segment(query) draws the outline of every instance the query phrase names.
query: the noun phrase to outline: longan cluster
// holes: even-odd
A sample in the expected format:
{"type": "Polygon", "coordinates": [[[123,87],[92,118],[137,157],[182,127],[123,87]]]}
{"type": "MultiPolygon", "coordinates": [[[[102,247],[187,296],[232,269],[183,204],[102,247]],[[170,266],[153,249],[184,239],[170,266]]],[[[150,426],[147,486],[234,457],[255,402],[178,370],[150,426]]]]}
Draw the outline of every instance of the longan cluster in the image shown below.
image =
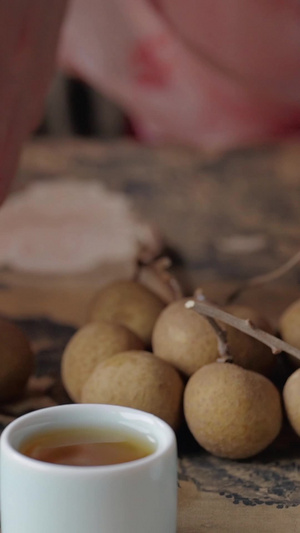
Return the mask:
{"type": "MultiPolygon", "coordinates": [[[[67,345],[63,354],[61,370],[63,383],[71,399],[77,402],[90,403],[103,403],[127,406],[153,413],[167,422],[177,431],[184,417],[190,431],[201,446],[214,455],[236,459],[246,458],[255,455],[271,444],[281,431],[283,416],[282,398],[291,424],[300,435],[300,370],[291,375],[286,384],[282,395],[270,378],[276,362],[276,357],[266,345],[233,327],[220,324],[227,334],[228,347],[232,358],[231,362],[221,362],[218,346],[218,337],[206,318],[186,308],[186,298],[180,298],[168,304],[159,295],[138,281],[121,280],[103,287],[96,295],[92,303],[86,325],[79,329],[67,345]]],[[[246,307],[234,305],[227,308],[228,313],[240,318],[249,319],[253,326],[271,332],[269,324],[253,310],[246,307]]],[[[285,320],[283,315],[281,322],[281,333],[284,338],[285,320]]],[[[299,303],[299,328],[300,332],[300,307],[299,303]]]]}

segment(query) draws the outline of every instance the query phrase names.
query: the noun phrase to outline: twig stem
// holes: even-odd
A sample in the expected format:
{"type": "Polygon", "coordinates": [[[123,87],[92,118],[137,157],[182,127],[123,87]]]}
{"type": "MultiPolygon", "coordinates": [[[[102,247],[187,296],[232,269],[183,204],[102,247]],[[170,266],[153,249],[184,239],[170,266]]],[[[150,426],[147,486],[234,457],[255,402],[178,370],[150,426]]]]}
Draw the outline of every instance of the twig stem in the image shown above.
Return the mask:
{"type": "Polygon", "coordinates": [[[300,361],[300,350],[272,335],[258,328],[254,327],[250,320],[246,320],[238,318],[214,306],[202,301],[198,301],[191,299],[184,304],[187,309],[191,309],[200,314],[222,322],[231,326],[255,338],[270,347],[270,348],[274,354],[285,352],[293,356],[300,361]]]}
{"type": "Polygon", "coordinates": [[[172,262],[170,258],[166,256],[161,257],[147,263],[141,261],[137,262],[136,268],[133,279],[135,281],[139,281],[143,268],[147,268],[151,270],[158,281],[159,281],[168,288],[171,296],[170,301],[174,301],[183,298],[183,293],[180,284],[174,275],[169,271],[172,266],[172,262]]]}
{"type": "Polygon", "coordinates": [[[229,304],[236,300],[243,291],[251,287],[261,286],[265,284],[276,280],[285,274],[297,265],[300,261],[300,251],[299,251],[294,255],[286,262],[284,264],[268,273],[257,276],[245,281],[230,294],[227,298],[226,304],[229,304]]]}
{"type": "MultiPolygon", "coordinates": [[[[217,321],[213,318],[209,316],[205,316],[205,318],[209,323],[214,330],[217,336],[219,358],[218,359],[219,362],[233,362],[233,358],[229,348],[228,341],[227,331],[221,327],[217,321]]],[[[195,301],[205,302],[210,303],[206,300],[206,296],[201,288],[197,288],[194,294],[195,301]]]]}

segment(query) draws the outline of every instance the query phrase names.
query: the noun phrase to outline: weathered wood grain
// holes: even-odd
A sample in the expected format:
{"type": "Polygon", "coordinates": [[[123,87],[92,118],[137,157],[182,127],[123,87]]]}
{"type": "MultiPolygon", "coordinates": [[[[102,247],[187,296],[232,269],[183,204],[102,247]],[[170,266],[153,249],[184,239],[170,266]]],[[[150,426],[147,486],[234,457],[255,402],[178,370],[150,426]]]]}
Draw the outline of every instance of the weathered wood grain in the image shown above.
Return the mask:
{"type": "MultiPolygon", "coordinates": [[[[24,153],[21,170],[14,187],[22,186],[27,180],[54,178],[67,175],[86,180],[98,179],[114,190],[123,191],[131,197],[134,207],[146,218],[155,222],[165,238],[168,245],[176,252],[187,267],[197,277],[200,271],[202,279],[240,279],[273,269],[282,263],[300,248],[300,212],[299,208],[300,192],[300,142],[246,149],[217,154],[203,154],[198,151],[180,148],[149,148],[127,141],[104,143],[76,140],[37,142],[28,146],[24,153]]],[[[292,275],[294,281],[299,279],[299,270],[292,275]]]]}

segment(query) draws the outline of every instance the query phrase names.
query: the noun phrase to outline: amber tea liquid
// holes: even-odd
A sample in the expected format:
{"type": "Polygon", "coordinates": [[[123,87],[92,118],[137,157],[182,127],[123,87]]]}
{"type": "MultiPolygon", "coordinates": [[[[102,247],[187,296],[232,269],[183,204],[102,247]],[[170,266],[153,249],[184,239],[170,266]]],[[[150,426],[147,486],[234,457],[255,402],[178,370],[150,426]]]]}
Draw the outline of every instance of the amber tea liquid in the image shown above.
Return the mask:
{"type": "Polygon", "coordinates": [[[155,443],[145,436],[124,429],[92,428],[69,428],[67,429],[58,429],[46,431],[32,436],[23,442],[19,449],[20,452],[26,456],[44,462],[63,465],[76,466],[100,466],[124,463],[137,460],[145,457],[151,454],[155,451],[155,443]]]}

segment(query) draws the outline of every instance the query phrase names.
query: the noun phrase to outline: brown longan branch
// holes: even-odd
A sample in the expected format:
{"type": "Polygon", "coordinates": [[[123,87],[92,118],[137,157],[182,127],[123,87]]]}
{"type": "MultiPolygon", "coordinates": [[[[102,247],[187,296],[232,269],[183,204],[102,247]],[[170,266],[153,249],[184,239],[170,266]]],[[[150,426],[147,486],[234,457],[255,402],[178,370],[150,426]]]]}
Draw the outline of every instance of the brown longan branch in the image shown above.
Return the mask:
{"type": "Polygon", "coordinates": [[[212,305],[202,301],[198,301],[191,299],[185,303],[185,307],[194,311],[201,315],[220,321],[237,329],[255,338],[268,346],[274,354],[278,354],[282,352],[285,352],[293,356],[300,361],[300,350],[272,335],[258,328],[254,327],[250,320],[246,319],[246,320],[238,318],[212,305]]]}
{"type": "MultiPolygon", "coordinates": [[[[227,335],[227,331],[221,327],[215,319],[211,317],[205,316],[206,319],[214,330],[217,336],[219,358],[218,359],[219,362],[233,362],[233,358],[229,348],[227,335]]],[[[201,288],[197,288],[194,294],[195,301],[205,301],[209,303],[206,299],[206,297],[201,288]]]]}
{"type": "Polygon", "coordinates": [[[164,285],[169,288],[171,295],[173,301],[183,298],[183,292],[179,282],[176,278],[170,271],[171,265],[172,267],[172,262],[170,258],[166,256],[164,256],[147,263],[139,261],[137,264],[137,268],[133,279],[138,282],[140,275],[143,268],[149,268],[153,273],[157,279],[159,281],[164,285]]]}
{"type": "Polygon", "coordinates": [[[183,297],[183,293],[180,285],[178,281],[174,275],[170,273],[170,269],[172,265],[172,262],[170,258],[165,256],[158,259],[153,263],[153,268],[162,281],[167,284],[170,288],[173,294],[175,301],[183,297]]]}
{"type": "Polygon", "coordinates": [[[299,251],[294,255],[286,262],[284,264],[268,273],[256,276],[244,282],[238,287],[227,297],[226,304],[230,304],[238,298],[242,292],[251,287],[255,287],[260,286],[273,281],[277,280],[297,265],[300,261],[300,251],[299,251]]]}
{"type": "Polygon", "coordinates": [[[216,321],[216,320],[210,317],[206,316],[206,319],[214,330],[217,336],[218,344],[218,352],[220,357],[218,359],[219,362],[233,362],[233,358],[230,352],[227,340],[227,332],[220,327],[216,321]]]}

